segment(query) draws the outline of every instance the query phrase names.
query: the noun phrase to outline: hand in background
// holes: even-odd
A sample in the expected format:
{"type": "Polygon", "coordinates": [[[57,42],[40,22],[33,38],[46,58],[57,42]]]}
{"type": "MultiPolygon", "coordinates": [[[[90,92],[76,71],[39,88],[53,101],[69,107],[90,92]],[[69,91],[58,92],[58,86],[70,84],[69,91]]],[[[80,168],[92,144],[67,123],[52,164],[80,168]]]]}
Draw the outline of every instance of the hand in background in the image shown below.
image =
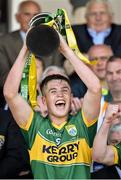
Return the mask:
{"type": "Polygon", "coordinates": [[[74,97],[72,98],[71,107],[71,113],[69,114],[74,115],[80,110],[81,110],[83,102],[83,98],[80,99],[76,97],[74,97]]]}
{"type": "Polygon", "coordinates": [[[111,124],[109,125],[115,124],[121,122],[121,111],[118,104],[112,104],[110,103],[107,108],[105,116],[106,122],[107,123],[111,124]]]}

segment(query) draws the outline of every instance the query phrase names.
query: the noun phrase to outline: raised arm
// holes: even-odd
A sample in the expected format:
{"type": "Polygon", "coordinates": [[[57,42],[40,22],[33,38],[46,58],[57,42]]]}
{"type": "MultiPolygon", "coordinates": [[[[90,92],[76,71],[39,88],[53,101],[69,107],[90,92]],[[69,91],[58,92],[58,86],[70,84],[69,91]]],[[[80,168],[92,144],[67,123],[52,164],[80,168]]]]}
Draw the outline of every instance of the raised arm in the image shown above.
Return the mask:
{"type": "Polygon", "coordinates": [[[110,128],[112,124],[113,123],[115,122],[117,118],[120,114],[120,112],[118,112],[118,106],[116,105],[111,105],[108,110],[108,113],[107,113],[102,125],[95,137],[93,145],[92,157],[94,161],[108,165],[113,165],[115,161],[115,154],[114,147],[110,145],[107,145],[108,140],[108,136],[110,128]]]}
{"type": "Polygon", "coordinates": [[[61,35],[60,37],[60,51],[70,62],[73,65],[74,69],[86,86],[87,86],[88,90],[84,98],[83,105],[83,111],[86,116],[87,120],[89,120],[91,122],[93,119],[98,117],[99,112],[100,108],[101,90],[101,85],[99,80],[90,68],[79,59],[76,55],[69,47],[62,37],[61,35]]]}
{"type": "Polygon", "coordinates": [[[13,116],[18,124],[24,126],[26,125],[27,121],[30,116],[31,111],[32,111],[30,106],[29,105],[21,96],[18,92],[19,90],[20,83],[22,76],[23,71],[25,63],[25,58],[27,54],[27,48],[25,44],[25,42],[16,60],[9,73],[4,86],[4,95],[7,102],[13,115],[13,116]]]}

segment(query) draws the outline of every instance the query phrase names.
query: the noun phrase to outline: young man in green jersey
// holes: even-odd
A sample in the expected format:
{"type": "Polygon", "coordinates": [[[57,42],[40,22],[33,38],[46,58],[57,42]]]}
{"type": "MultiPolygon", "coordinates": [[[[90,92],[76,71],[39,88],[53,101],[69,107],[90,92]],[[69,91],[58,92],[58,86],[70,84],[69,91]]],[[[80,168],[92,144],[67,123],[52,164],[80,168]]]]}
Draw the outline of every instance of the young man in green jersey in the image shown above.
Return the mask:
{"type": "Polygon", "coordinates": [[[30,155],[31,165],[35,180],[36,179],[85,179],[90,178],[91,151],[92,143],[96,130],[96,119],[98,116],[100,108],[101,88],[100,82],[96,76],[87,65],[82,62],[69,47],[61,35],[59,35],[60,39],[60,43],[59,50],[72,64],[75,70],[79,76],[84,82],[88,88],[88,90],[84,98],[82,110],[73,116],[69,114],[70,110],[72,96],[71,89],[68,77],[62,74],[56,74],[47,76],[42,80],[41,84],[41,88],[43,95],[43,103],[47,104],[48,112],[48,116],[44,118],[41,116],[39,112],[34,112],[31,107],[21,96],[18,92],[23,70],[25,63],[25,57],[27,53],[27,48],[25,44],[23,46],[18,57],[9,74],[6,81],[4,88],[4,94],[7,102],[11,110],[16,121],[22,130],[30,151],[30,155]]]}

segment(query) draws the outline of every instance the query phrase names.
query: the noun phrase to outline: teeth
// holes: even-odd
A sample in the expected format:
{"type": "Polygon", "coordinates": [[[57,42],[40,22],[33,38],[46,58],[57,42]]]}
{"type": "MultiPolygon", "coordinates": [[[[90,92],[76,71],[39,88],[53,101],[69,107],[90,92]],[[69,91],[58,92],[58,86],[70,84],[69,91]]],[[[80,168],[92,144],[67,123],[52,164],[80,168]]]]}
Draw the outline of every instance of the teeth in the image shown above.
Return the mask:
{"type": "Polygon", "coordinates": [[[60,104],[65,104],[65,101],[63,100],[59,100],[58,101],[57,100],[55,104],[57,105],[60,104]]]}

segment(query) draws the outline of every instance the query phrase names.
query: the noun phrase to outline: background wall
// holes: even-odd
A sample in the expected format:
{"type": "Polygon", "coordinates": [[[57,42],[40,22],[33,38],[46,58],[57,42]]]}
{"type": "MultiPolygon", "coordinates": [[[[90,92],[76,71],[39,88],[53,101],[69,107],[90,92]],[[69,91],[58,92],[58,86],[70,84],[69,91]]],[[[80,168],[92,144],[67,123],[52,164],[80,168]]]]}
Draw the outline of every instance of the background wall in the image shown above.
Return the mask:
{"type": "MultiPolygon", "coordinates": [[[[43,11],[48,12],[55,13],[58,8],[63,8],[67,11],[70,22],[75,24],[76,23],[81,23],[85,22],[84,14],[85,10],[85,7],[80,8],[79,7],[73,15],[72,12],[72,6],[69,1],[70,0],[36,0],[41,6],[43,11]]],[[[9,31],[11,31],[15,30],[19,28],[19,26],[15,19],[15,14],[17,10],[18,5],[22,0],[8,0],[9,12],[8,12],[9,14],[8,19],[9,17],[8,27],[9,31]]],[[[109,0],[107,1],[111,2],[114,13],[114,22],[119,23],[121,24],[121,0],[109,0]]]]}
{"type": "MultiPolygon", "coordinates": [[[[68,15],[70,18],[71,20],[72,18],[71,13],[72,7],[68,0],[36,0],[41,6],[43,11],[48,12],[55,13],[58,8],[65,8],[67,11],[68,15]]],[[[22,1],[24,0],[9,0],[8,3],[9,3],[9,7],[11,7],[9,11],[9,31],[11,31],[19,28],[19,26],[15,19],[15,14],[17,10],[18,6],[18,4],[22,1]]]]}

